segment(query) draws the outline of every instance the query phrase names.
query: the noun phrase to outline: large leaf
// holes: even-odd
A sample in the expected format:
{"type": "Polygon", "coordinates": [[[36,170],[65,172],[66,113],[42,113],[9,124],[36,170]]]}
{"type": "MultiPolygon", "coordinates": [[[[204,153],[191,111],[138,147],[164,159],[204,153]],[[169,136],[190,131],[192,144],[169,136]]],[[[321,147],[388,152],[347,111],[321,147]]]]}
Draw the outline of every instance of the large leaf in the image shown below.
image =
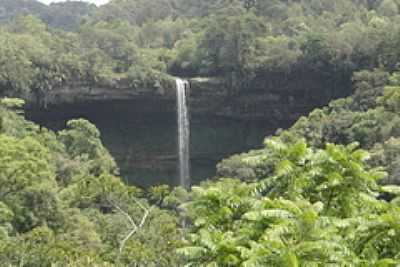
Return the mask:
{"type": "Polygon", "coordinates": [[[400,195],[400,186],[390,185],[386,185],[388,186],[382,186],[381,189],[384,193],[385,192],[396,195],[400,195]]]}
{"type": "Polygon", "coordinates": [[[190,259],[196,259],[202,257],[205,253],[206,255],[207,251],[205,248],[201,247],[193,246],[189,246],[191,247],[186,247],[177,249],[177,253],[185,256],[189,258],[190,259]]]}
{"type": "Polygon", "coordinates": [[[243,217],[246,219],[253,221],[256,221],[261,220],[266,218],[285,219],[293,218],[294,216],[293,214],[285,210],[279,209],[269,209],[271,210],[255,211],[246,213],[243,217]]]}
{"type": "Polygon", "coordinates": [[[295,167],[295,165],[289,160],[285,159],[277,164],[276,169],[276,174],[279,176],[285,176],[290,175],[293,171],[295,167]]]}

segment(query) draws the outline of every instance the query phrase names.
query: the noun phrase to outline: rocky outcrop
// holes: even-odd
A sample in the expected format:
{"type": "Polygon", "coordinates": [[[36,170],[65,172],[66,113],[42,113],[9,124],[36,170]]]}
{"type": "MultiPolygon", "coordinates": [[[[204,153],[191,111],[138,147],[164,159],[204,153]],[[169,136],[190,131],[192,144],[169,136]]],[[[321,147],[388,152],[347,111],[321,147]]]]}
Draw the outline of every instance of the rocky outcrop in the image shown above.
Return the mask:
{"type": "Polygon", "coordinates": [[[134,88],[116,83],[109,86],[94,86],[81,83],[66,84],[45,92],[40,92],[34,91],[24,96],[24,97],[27,102],[28,107],[36,107],[45,108],[49,105],[57,106],[58,105],[82,103],[89,102],[124,100],[132,100],[144,98],[150,98],[164,100],[169,100],[173,101],[175,97],[174,81],[170,81],[164,86],[157,82],[151,86],[139,88],[134,88]]]}
{"type": "MultiPolygon", "coordinates": [[[[250,120],[262,120],[285,126],[295,121],[298,117],[307,113],[316,107],[323,106],[334,98],[341,97],[349,94],[350,79],[337,80],[333,82],[318,75],[313,75],[308,73],[287,76],[276,74],[261,76],[242,88],[234,89],[227,81],[220,78],[190,78],[189,101],[191,115],[218,116],[237,119],[250,120]],[[338,91],[339,87],[344,89],[338,91]]],[[[68,104],[101,102],[108,101],[132,101],[139,105],[143,102],[143,110],[152,113],[152,108],[156,111],[163,107],[162,112],[175,112],[176,93],[174,81],[172,77],[169,82],[162,85],[158,83],[144,88],[133,88],[126,86],[113,85],[112,87],[100,86],[90,86],[77,83],[63,86],[42,94],[31,94],[26,97],[29,107],[44,107],[68,104]]]]}
{"type": "Polygon", "coordinates": [[[351,82],[350,77],[342,77],[332,80],[332,78],[326,78],[318,74],[313,74],[309,72],[300,73],[295,75],[273,74],[262,76],[255,79],[252,83],[245,85],[241,88],[235,89],[222,79],[208,78],[199,78],[191,79],[190,102],[190,109],[192,113],[219,116],[247,120],[260,120],[272,123],[279,127],[283,127],[291,124],[301,116],[306,114],[315,108],[325,106],[331,100],[337,98],[346,96],[350,94],[351,82]]]}
{"type": "MultiPolygon", "coordinates": [[[[41,96],[31,95],[27,99],[31,106],[26,113],[34,121],[54,129],[65,127],[65,122],[70,119],[83,117],[94,123],[101,130],[103,142],[118,162],[121,172],[126,179],[145,186],[161,183],[174,183],[177,163],[176,94],[175,83],[172,79],[168,86],[156,84],[147,88],[138,89],[120,86],[108,87],[91,87],[77,84],[55,89],[41,96]]],[[[200,180],[215,175],[215,166],[218,161],[233,154],[259,147],[264,137],[273,133],[276,129],[288,127],[300,117],[316,107],[325,105],[333,98],[346,94],[345,90],[339,93],[335,88],[336,84],[328,79],[308,74],[286,78],[273,75],[258,79],[242,88],[234,90],[225,80],[216,78],[190,78],[189,105],[191,121],[191,138],[190,151],[192,170],[192,178],[200,180]]],[[[339,85],[346,89],[350,87],[349,82],[339,85]]]]}

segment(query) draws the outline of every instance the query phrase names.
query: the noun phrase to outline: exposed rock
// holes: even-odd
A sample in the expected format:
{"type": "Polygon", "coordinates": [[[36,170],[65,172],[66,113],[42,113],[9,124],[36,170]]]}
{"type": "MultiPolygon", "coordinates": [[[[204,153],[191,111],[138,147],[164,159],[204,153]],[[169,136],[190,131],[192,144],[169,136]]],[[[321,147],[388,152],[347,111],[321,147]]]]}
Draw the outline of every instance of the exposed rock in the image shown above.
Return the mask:
{"type": "MultiPolygon", "coordinates": [[[[189,91],[189,102],[191,114],[211,116],[219,116],[238,119],[251,120],[265,120],[278,126],[294,122],[299,117],[317,107],[325,105],[333,98],[341,97],[349,94],[350,79],[346,78],[336,84],[318,75],[310,73],[299,73],[295,75],[273,74],[261,76],[243,88],[234,90],[223,78],[208,78],[202,77],[189,79],[191,87],[189,91]],[[339,85],[345,90],[336,90],[339,85]]],[[[90,86],[77,83],[63,86],[49,91],[41,95],[33,94],[26,97],[30,107],[43,107],[66,104],[102,101],[134,101],[151,100],[155,109],[159,109],[157,102],[169,107],[165,112],[174,112],[176,95],[175,83],[172,78],[165,84],[158,83],[146,88],[132,88],[121,83],[116,83],[109,87],[90,86]],[[170,105],[164,104],[169,101],[170,105]]],[[[151,111],[147,101],[143,101],[144,109],[151,111]]]]}
{"type": "Polygon", "coordinates": [[[144,97],[148,98],[163,99],[161,100],[170,99],[172,102],[175,98],[175,93],[174,88],[163,88],[160,83],[156,83],[152,88],[138,88],[120,87],[116,86],[110,87],[90,86],[82,84],[65,85],[54,89],[39,95],[36,93],[32,93],[26,96],[25,96],[28,106],[37,106],[58,105],[67,104],[88,102],[110,100],[108,101],[121,100],[130,100],[139,99],[144,97]]]}
{"type": "MultiPolygon", "coordinates": [[[[176,146],[176,99],[175,80],[166,85],[156,84],[150,88],[136,89],[125,86],[101,87],[90,87],[77,84],[55,89],[40,97],[31,95],[28,99],[31,109],[26,112],[36,121],[52,128],[56,127],[63,128],[67,119],[82,117],[89,119],[101,130],[103,141],[117,161],[124,177],[144,186],[157,183],[172,183],[176,174],[177,155],[176,146]],[[38,109],[34,106],[48,107],[38,109]]],[[[306,74],[290,78],[272,76],[258,79],[240,90],[233,90],[225,80],[217,78],[195,78],[189,79],[191,86],[189,90],[189,107],[191,119],[191,153],[192,175],[194,179],[209,177],[215,174],[215,165],[219,160],[236,153],[258,147],[265,136],[273,133],[276,129],[289,127],[296,120],[316,107],[323,106],[333,98],[342,96],[350,86],[350,80],[345,80],[339,85],[346,89],[338,94],[334,83],[321,77],[306,74]]]]}

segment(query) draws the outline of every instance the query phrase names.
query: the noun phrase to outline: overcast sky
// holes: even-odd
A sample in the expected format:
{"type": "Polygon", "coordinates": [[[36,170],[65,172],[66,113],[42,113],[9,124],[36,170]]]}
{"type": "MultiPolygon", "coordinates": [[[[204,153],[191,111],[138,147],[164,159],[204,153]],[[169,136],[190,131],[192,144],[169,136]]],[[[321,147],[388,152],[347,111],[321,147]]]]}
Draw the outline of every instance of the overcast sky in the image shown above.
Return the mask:
{"type": "MultiPolygon", "coordinates": [[[[97,5],[101,5],[106,3],[110,1],[111,0],[84,0],[84,2],[88,2],[93,3],[97,5]]],[[[65,0],[39,0],[39,1],[44,3],[47,4],[54,2],[65,2],[65,0]]]]}

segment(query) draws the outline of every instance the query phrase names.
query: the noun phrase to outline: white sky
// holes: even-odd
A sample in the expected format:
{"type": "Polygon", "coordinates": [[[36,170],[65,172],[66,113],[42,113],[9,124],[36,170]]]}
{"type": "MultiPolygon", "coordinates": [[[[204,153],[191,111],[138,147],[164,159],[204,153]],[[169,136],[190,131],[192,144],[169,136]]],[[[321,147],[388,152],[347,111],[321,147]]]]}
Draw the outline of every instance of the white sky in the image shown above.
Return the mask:
{"type": "MultiPolygon", "coordinates": [[[[97,5],[101,5],[109,2],[111,0],[83,0],[81,1],[93,3],[97,5]]],[[[53,2],[65,2],[65,0],[38,0],[41,2],[47,4],[49,4],[53,2]]]]}

